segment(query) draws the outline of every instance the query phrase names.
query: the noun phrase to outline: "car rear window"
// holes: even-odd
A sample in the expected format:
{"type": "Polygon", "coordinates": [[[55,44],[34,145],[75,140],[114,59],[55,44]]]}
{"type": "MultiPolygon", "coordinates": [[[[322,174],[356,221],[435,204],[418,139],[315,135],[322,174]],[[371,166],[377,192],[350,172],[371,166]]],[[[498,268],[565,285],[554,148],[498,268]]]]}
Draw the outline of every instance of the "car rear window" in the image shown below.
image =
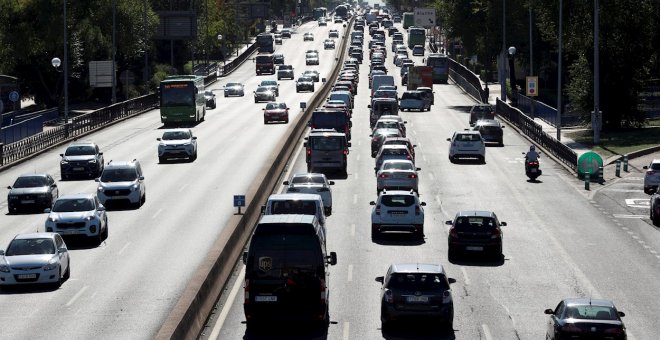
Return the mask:
{"type": "Polygon", "coordinates": [[[384,195],[381,199],[381,203],[386,206],[391,207],[408,207],[414,204],[415,202],[414,196],[408,195],[384,195]]]}
{"type": "Polygon", "coordinates": [[[384,149],[382,154],[385,155],[408,155],[408,151],[406,149],[402,149],[396,148],[398,149],[384,149]]]}
{"type": "Polygon", "coordinates": [[[421,99],[421,93],[417,92],[404,92],[401,99],[421,99]]]}
{"type": "Polygon", "coordinates": [[[458,141],[469,142],[476,141],[480,141],[480,136],[476,134],[457,134],[455,140],[458,141]]]}
{"type": "Polygon", "coordinates": [[[273,59],[271,56],[257,56],[256,59],[256,63],[271,63],[273,59]]]}
{"type": "Polygon", "coordinates": [[[411,163],[407,162],[385,162],[383,166],[384,171],[385,170],[413,170],[413,167],[411,163]]]}
{"type": "Polygon", "coordinates": [[[280,201],[278,200],[271,203],[271,214],[292,214],[315,215],[316,213],[316,201],[290,200],[286,200],[280,201]]]}
{"type": "Polygon", "coordinates": [[[567,306],[565,313],[565,318],[583,319],[590,320],[617,320],[617,314],[615,310],[610,307],[606,306],[586,305],[582,305],[578,306],[567,306]]]}
{"type": "Polygon", "coordinates": [[[660,170],[660,163],[652,163],[649,168],[652,170],[660,170]]]}
{"type": "Polygon", "coordinates": [[[487,229],[494,228],[496,225],[495,220],[489,217],[471,216],[462,216],[457,218],[455,223],[455,227],[460,228],[480,228],[487,229]]]}
{"type": "Polygon", "coordinates": [[[448,283],[444,275],[435,273],[396,273],[392,275],[388,284],[388,288],[393,289],[406,290],[421,291],[444,290],[449,289],[448,283]]]}
{"type": "Polygon", "coordinates": [[[347,117],[345,112],[340,111],[330,113],[318,113],[313,114],[312,119],[312,125],[316,128],[343,128],[347,123],[347,117]]]}
{"type": "Polygon", "coordinates": [[[483,126],[478,130],[482,133],[491,134],[496,134],[501,132],[501,128],[494,126],[483,126]]]}
{"type": "Polygon", "coordinates": [[[24,176],[17,178],[13,186],[15,188],[24,188],[43,187],[48,185],[48,181],[46,177],[40,176],[24,176]]]}
{"type": "Polygon", "coordinates": [[[332,151],[343,150],[343,144],[340,138],[334,137],[322,137],[310,139],[311,149],[319,151],[332,151]]]}
{"type": "Polygon", "coordinates": [[[297,176],[292,179],[291,183],[294,184],[300,184],[309,183],[321,184],[325,183],[323,177],[319,176],[297,176]]]}

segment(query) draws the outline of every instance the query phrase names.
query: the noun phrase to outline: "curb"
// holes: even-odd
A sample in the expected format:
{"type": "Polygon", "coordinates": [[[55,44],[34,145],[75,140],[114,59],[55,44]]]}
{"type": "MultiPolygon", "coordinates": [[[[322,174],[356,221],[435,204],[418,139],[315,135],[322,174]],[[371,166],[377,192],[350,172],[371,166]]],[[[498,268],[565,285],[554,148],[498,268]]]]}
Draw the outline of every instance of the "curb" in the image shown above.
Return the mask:
{"type": "MultiPolygon", "coordinates": [[[[660,151],[660,145],[656,146],[655,146],[644,149],[634,151],[627,154],[629,160],[632,159],[650,154],[655,152],[660,151]]],[[[604,166],[612,164],[621,159],[625,155],[617,155],[609,157],[604,163],[604,166]]]]}

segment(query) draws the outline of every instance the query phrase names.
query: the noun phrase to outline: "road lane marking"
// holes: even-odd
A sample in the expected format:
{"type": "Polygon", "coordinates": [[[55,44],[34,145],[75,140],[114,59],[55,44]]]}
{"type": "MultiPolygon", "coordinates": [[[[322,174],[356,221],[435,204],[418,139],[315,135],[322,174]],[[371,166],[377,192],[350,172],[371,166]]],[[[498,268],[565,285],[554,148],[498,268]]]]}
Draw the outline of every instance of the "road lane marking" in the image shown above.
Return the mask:
{"type": "Polygon", "coordinates": [[[356,226],[355,224],[351,224],[351,236],[353,237],[355,236],[356,226]]]}
{"type": "Polygon", "coordinates": [[[490,331],[487,325],[486,324],[482,324],[482,328],[484,333],[484,337],[488,340],[492,340],[493,339],[491,335],[490,331]]]}
{"type": "Polygon", "coordinates": [[[128,248],[128,247],[131,243],[130,241],[128,242],[121,248],[117,254],[117,255],[121,255],[124,251],[124,250],[128,248]]]}
{"type": "Polygon", "coordinates": [[[350,323],[348,322],[344,322],[343,333],[343,340],[348,340],[349,338],[349,333],[350,323]]]}
{"type": "Polygon", "coordinates": [[[603,188],[603,191],[616,192],[626,193],[630,193],[634,192],[638,193],[642,190],[640,189],[622,189],[606,187],[607,188],[603,188]]]}
{"type": "Polygon", "coordinates": [[[183,184],[185,185],[182,185],[178,191],[181,192],[189,185],[187,184],[183,184]]]}
{"type": "Polygon", "coordinates": [[[65,306],[68,307],[69,307],[85,292],[88,288],[88,286],[85,286],[72,297],[71,300],[68,301],[65,306]]]}
{"type": "Polygon", "coordinates": [[[245,266],[240,266],[242,267],[226,301],[221,310],[217,320],[209,337],[209,339],[218,339],[220,331],[222,328],[233,302],[237,295],[239,290],[242,285],[244,280],[245,270],[245,266]]]}
{"type": "Polygon", "coordinates": [[[357,161],[360,161],[360,155],[358,154],[356,158],[357,161]]]}
{"type": "Polygon", "coordinates": [[[643,198],[645,199],[625,199],[626,205],[630,206],[628,207],[639,208],[648,209],[650,206],[650,202],[648,198],[643,198]]]}
{"type": "Polygon", "coordinates": [[[464,267],[461,267],[461,270],[464,277],[465,285],[470,285],[470,282],[467,272],[464,267]]]}
{"type": "Polygon", "coordinates": [[[161,213],[163,209],[161,207],[160,209],[156,211],[152,217],[152,219],[154,219],[161,213]]]}
{"type": "Polygon", "coordinates": [[[623,214],[614,214],[613,217],[616,218],[634,219],[644,218],[647,216],[645,215],[641,215],[623,214]]]}
{"type": "Polygon", "coordinates": [[[348,282],[352,282],[353,265],[351,264],[349,264],[348,267],[348,273],[347,280],[348,282]]]}
{"type": "Polygon", "coordinates": [[[432,180],[433,182],[434,178],[434,177],[432,173],[429,173],[429,177],[431,181],[432,180]]]}
{"type": "Polygon", "coordinates": [[[357,194],[354,194],[353,197],[353,204],[357,204],[358,197],[357,194]]]}

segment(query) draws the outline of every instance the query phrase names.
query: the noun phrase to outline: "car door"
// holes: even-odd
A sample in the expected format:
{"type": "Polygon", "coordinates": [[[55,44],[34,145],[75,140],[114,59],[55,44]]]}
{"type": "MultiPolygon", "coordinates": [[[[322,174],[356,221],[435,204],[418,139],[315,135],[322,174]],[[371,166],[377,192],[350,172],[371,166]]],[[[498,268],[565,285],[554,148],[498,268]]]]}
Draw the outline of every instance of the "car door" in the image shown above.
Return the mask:
{"type": "Polygon", "coordinates": [[[62,238],[59,234],[55,234],[55,237],[54,235],[55,240],[56,250],[60,261],[61,269],[62,273],[66,272],[68,268],[69,264],[69,254],[65,244],[62,238]],[[59,249],[64,247],[65,251],[61,252],[60,253],[59,249]]]}
{"type": "Polygon", "coordinates": [[[558,305],[555,309],[553,314],[551,314],[549,320],[548,325],[547,334],[550,340],[554,340],[556,337],[556,332],[560,325],[559,326],[559,321],[562,314],[563,313],[564,305],[563,301],[558,304],[558,305]]]}

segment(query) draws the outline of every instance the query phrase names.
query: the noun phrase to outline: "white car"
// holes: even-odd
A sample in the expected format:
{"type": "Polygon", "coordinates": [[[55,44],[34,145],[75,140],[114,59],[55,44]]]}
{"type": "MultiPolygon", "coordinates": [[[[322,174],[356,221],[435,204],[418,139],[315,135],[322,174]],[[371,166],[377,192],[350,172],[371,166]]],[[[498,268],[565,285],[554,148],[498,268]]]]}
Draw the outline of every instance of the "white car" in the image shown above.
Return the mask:
{"type": "Polygon", "coordinates": [[[64,236],[72,235],[83,236],[93,239],[99,243],[108,238],[108,222],[105,208],[94,194],[70,194],[61,196],[56,200],[51,209],[46,210],[49,214],[45,223],[45,228],[46,232],[54,232],[64,236]]]}
{"type": "Polygon", "coordinates": [[[328,181],[324,173],[303,173],[299,174],[294,174],[290,180],[282,182],[287,186],[286,193],[301,193],[316,194],[320,195],[323,201],[324,209],[326,215],[331,215],[332,211],[332,191],[330,186],[335,185],[334,181],[328,181]]]}
{"type": "Polygon", "coordinates": [[[193,135],[192,130],[190,129],[181,128],[181,129],[164,130],[162,137],[156,139],[159,141],[158,148],[158,157],[160,163],[165,163],[168,159],[175,158],[186,158],[193,162],[197,157],[197,137],[193,135]]]}
{"type": "Polygon", "coordinates": [[[0,250],[0,286],[34,284],[53,284],[58,287],[70,277],[70,259],[68,250],[61,236],[56,233],[32,233],[28,234],[20,234],[14,237],[5,251],[0,250]]]}
{"type": "MultiPolygon", "coordinates": [[[[406,129],[404,123],[404,121],[396,119],[392,119],[384,118],[381,116],[377,121],[372,130],[372,134],[374,129],[375,130],[379,128],[388,128],[399,129],[401,132],[402,137],[406,137],[406,129]]],[[[390,116],[392,115],[387,115],[390,116]]],[[[399,116],[394,116],[397,117],[399,116]]]]}
{"type": "Polygon", "coordinates": [[[418,196],[414,191],[384,190],[379,195],[377,200],[369,203],[373,206],[371,216],[372,227],[371,232],[372,240],[376,239],[381,232],[410,232],[423,239],[424,233],[424,212],[423,207],[427,204],[420,201],[418,196]]]}
{"type": "Polygon", "coordinates": [[[466,157],[475,158],[482,163],[485,163],[485,143],[479,131],[463,130],[465,131],[456,131],[451,138],[447,138],[447,141],[450,141],[449,156],[450,162],[455,162],[457,158],[466,157]]]}
{"type": "Polygon", "coordinates": [[[135,160],[129,161],[110,161],[105,167],[103,172],[100,177],[95,180],[98,182],[97,195],[101,203],[107,207],[109,202],[124,203],[129,203],[138,209],[146,200],[146,188],[145,179],[139,161],[135,160]]]}
{"type": "Polygon", "coordinates": [[[409,111],[415,110],[422,111],[430,111],[431,106],[430,101],[426,100],[423,93],[420,91],[413,90],[415,91],[405,91],[402,95],[399,104],[399,109],[402,111],[408,110],[409,111]]]}
{"type": "Polygon", "coordinates": [[[649,166],[644,166],[643,169],[646,170],[644,178],[644,192],[648,194],[652,194],[653,192],[658,191],[660,184],[660,159],[654,159],[649,166]]]}
{"type": "Polygon", "coordinates": [[[421,170],[421,168],[416,168],[414,164],[411,160],[393,159],[388,159],[383,162],[376,175],[377,179],[377,193],[380,193],[383,189],[412,190],[418,193],[418,185],[419,177],[417,172],[421,170]]]}

